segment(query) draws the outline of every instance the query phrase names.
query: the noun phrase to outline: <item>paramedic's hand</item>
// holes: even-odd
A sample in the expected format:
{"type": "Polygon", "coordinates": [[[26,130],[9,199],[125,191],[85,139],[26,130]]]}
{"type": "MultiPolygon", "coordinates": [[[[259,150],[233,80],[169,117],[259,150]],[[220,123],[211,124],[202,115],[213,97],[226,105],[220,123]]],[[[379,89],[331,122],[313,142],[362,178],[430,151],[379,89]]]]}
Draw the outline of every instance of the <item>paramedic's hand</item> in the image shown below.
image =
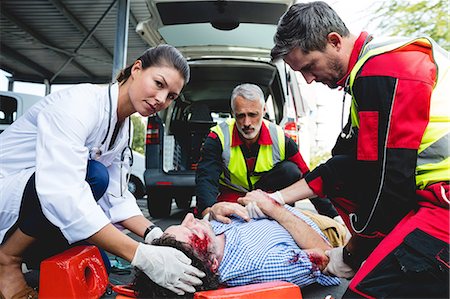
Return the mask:
{"type": "Polygon", "coordinates": [[[170,247],[149,245],[140,243],[137,249],[131,264],[141,270],[153,281],[163,287],[166,288],[179,295],[185,294],[185,292],[194,293],[195,289],[192,285],[201,285],[202,281],[199,279],[206,275],[191,265],[191,260],[180,251],[170,247]]]}
{"type": "Polygon", "coordinates": [[[280,192],[278,191],[274,193],[267,193],[259,189],[254,191],[247,193],[245,197],[238,199],[238,202],[246,206],[249,216],[254,219],[262,218],[266,218],[271,215],[272,210],[277,207],[282,207],[285,203],[280,192]]]}
{"type": "Polygon", "coordinates": [[[249,202],[245,207],[247,211],[250,218],[254,219],[267,218],[267,215],[264,214],[255,202],[249,202]]]}
{"type": "Polygon", "coordinates": [[[223,223],[231,223],[231,219],[227,216],[231,216],[232,214],[236,215],[247,221],[251,220],[246,209],[241,205],[236,203],[226,202],[218,202],[213,205],[210,209],[209,214],[209,219],[213,219],[219,221],[223,223]]]}
{"type": "Polygon", "coordinates": [[[144,242],[147,244],[151,244],[151,242],[155,239],[159,238],[163,235],[163,231],[158,227],[154,227],[145,237],[145,238],[144,242]]]}
{"type": "Polygon", "coordinates": [[[335,276],[348,279],[352,278],[355,274],[355,273],[350,266],[344,263],[343,258],[343,246],[337,247],[330,250],[325,251],[325,253],[329,258],[329,262],[327,266],[322,273],[329,275],[335,276]]]}

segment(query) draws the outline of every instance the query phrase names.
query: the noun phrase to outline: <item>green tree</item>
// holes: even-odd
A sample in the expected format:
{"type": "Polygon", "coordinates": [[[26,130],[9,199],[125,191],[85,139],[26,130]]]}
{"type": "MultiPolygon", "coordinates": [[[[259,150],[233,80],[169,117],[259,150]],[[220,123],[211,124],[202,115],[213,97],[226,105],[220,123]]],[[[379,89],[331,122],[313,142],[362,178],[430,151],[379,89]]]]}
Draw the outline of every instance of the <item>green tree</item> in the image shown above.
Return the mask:
{"type": "Polygon", "coordinates": [[[375,16],[372,21],[376,20],[380,22],[379,28],[385,30],[387,34],[405,36],[418,36],[422,34],[428,35],[432,38],[442,47],[447,50],[450,50],[450,34],[448,23],[449,19],[448,10],[448,0],[422,0],[418,1],[404,0],[384,0],[375,12],[375,16]]]}
{"type": "Polygon", "coordinates": [[[327,160],[331,158],[331,153],[328,151],[326,151],[321,148],[320,148],[316,150],[315,150],[311,153],[310,166],[310,170],[312,170],[318,166],[319,165],[326,162],[327,160]]]}
{"type": "Polygon", "coordinates": [[[133,124],[134,130],[133,128],[133,133],[132,148],[133,150],[142,154],[144,154],[145,129],[145,126],[140,117],[136,115],[131,115],[131,120],[133,124]]]}

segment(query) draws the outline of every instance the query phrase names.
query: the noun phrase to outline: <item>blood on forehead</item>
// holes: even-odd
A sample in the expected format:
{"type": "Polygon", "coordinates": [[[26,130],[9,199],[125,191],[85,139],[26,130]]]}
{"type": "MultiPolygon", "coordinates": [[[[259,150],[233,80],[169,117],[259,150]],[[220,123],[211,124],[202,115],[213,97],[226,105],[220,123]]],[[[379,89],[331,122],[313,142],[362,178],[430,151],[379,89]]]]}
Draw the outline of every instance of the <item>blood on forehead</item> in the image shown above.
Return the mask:
{"type": "Polygon", "coordinates": [[[201,256],[207,257],[208,255],[208,249],[210,241],[210,238],[206,235],[202,238],[194,234],[189,238],[189,242],[193,249],[201,256]]]}

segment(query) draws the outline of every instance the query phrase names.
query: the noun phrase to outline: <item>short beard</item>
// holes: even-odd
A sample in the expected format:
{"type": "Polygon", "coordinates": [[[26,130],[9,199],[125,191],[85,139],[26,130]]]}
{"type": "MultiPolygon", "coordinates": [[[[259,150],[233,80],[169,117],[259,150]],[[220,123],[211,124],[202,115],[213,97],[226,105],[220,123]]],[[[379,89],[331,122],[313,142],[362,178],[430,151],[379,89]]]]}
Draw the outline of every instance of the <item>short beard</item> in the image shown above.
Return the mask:
{"type": "Polygon", "coordinates": [[[339,87],[340,86],[336,83],[345,75],[343,70],[343,66],[341,64],[337,63],[339,62],[335,59],[328,61],[328,67],[336,73],[338,74],[330,81],[330,84],[332,85],[327,84],[328,87],[332,89],[335,89],[339,87]]]}
{"type": "Polygon", "coordinates": [[[242,128],[238,126],[237,128],[239,132],[242,136],[244,138],[248,140],[251,140],[257,136],[259,132],[260,131],[256,130],[251,134],[253,135],[250,135],[244,132],[242,128]]]}

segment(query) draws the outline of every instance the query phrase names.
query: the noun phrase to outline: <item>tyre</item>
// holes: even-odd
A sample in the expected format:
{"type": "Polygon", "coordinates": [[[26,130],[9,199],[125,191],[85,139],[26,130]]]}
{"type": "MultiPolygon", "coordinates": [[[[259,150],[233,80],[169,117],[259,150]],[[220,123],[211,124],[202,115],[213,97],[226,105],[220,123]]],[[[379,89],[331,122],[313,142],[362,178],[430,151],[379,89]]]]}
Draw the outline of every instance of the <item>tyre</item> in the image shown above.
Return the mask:
{"type": "Polygon", "coordinates": [[[170,216],[172,200],[172,195],[167,192],[163,192],[163,190],[149,190],[148,192],[147,201],[149,213],[152,217],[157,218],[165,218],[170,216]]]}
{"type": "Polygon", "coordinates": [[[143,183],[140,180],[140,179],[135,176],[131,175],[130,179],[128,183],[128,190],[134,195],[136,199],[140,199],[145,195],[145,191],[143,183]]]}
{"type": "Polygon", "coordinates": [[[185,196],[187,195],[182,196],[180,195],[175,198],[175,199],[177,206],[180,209],[187,210],[190,208],[192,200],[192,196],[185,196]]]}

